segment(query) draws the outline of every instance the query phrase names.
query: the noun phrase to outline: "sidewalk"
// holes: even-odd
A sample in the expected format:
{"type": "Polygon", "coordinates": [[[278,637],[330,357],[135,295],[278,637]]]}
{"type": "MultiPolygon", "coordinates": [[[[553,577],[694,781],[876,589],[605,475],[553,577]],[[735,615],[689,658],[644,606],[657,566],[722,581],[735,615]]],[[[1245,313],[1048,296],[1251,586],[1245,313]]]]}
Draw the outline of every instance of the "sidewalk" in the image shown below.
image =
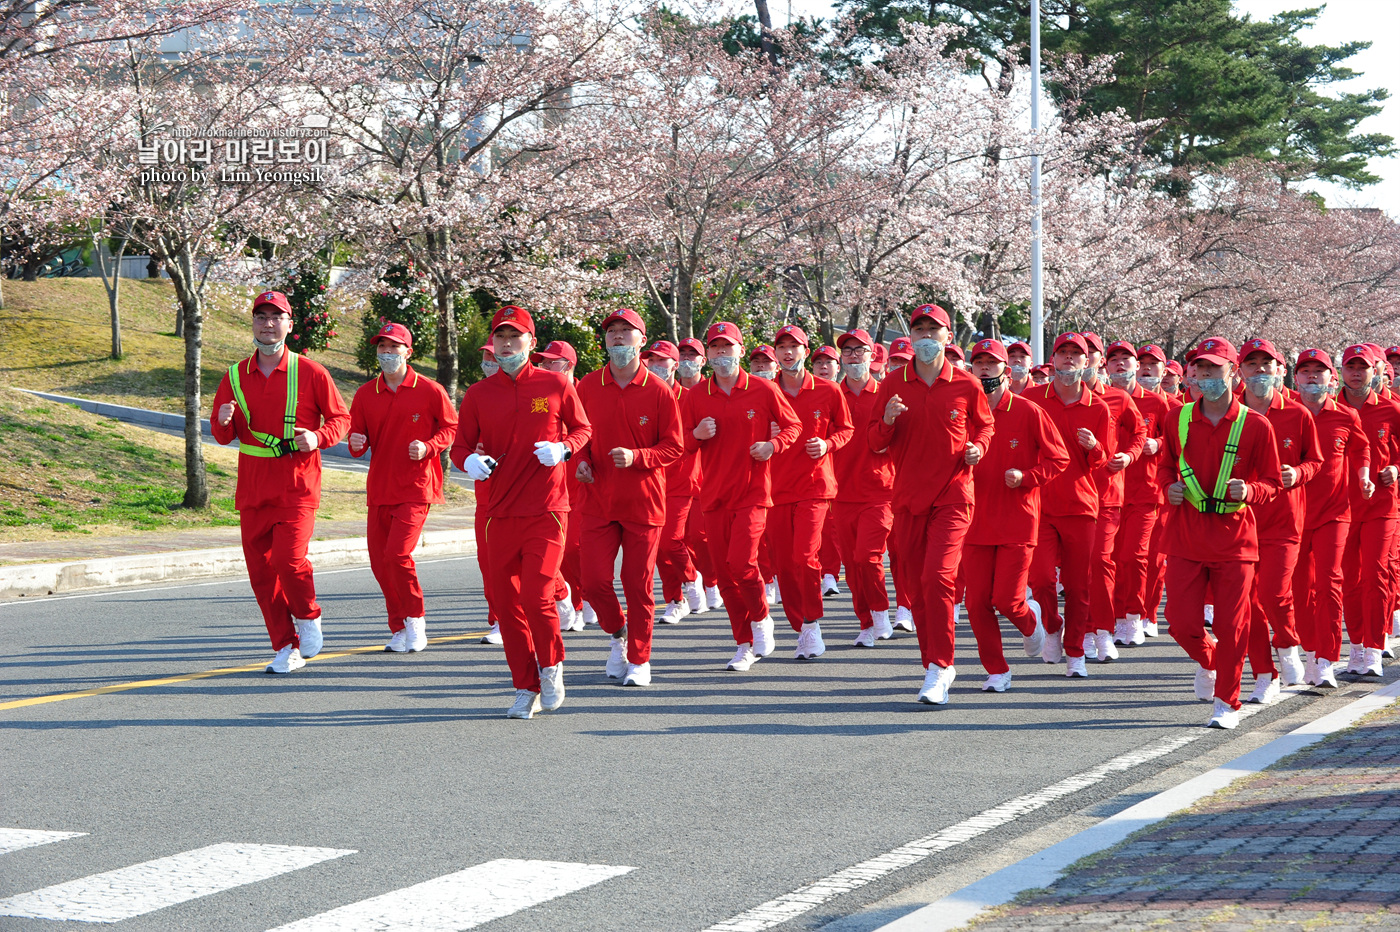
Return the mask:
{"type": "Polygon", "coordinates": [[[1400,708],[1394,706],[1309,748],[1098,855],[1087,858],[1048,889],[1029,894],[970,927],[976,932],[1046,932],[1095,928],[1163,932],[1265,932],[1400,928],[1400,708]]]}

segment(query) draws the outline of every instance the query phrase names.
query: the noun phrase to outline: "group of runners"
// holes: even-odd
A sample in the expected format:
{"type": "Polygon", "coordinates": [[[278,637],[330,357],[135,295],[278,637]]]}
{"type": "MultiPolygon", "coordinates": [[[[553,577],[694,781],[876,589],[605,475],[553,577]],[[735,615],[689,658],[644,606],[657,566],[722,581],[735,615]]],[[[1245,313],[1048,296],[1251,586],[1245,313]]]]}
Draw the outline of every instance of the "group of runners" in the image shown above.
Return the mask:
{"type": "Polygon", "coordinates": [[[1267,339],[1206,338],[1178,363],[1157,347],[1064,332],[1041,367],[1025,343],[985,339],[963,352],[942,307],[921,305],[888,348],[857,328],[820,347],[793,324],[747,354],[737,326],[718,321],[699,339],[649,341],[643,318],[625,307],[606,316],[600,331],[609,362],[575,382],[576,350],[558,340],[539,348],[530,312],[510,305],[494,313],[478,380],[454,409],[444,389],[411,368],[412,335],[389,322],[373,338],[382,372],[357,391],[348,411],[325,368],[284,348],[292,317],[285,295],[265,291],[253,303],[255,353],[229,370],[213,401],[212,429],[218,442],[241,444],[236,500],[250,579],[276,653],[268,673],[291,673],[322,648],[321,615],[306,554],[320,492],[320,449],[347,436],[353,456],[372,451],[367,485],[369,557],[387,607],[390,652],[422,651],[427,642],[424,600],[412,557],[430,506],[443,501],[442,452],[475,482],[477,551],[491,627],[483,642],[502,644],[517,695],[507,715],[525,719],[565,701],[563,632],[594,623],[612,638],[605,676],[631,687],[650,685],[654,620],[673,625],[694,612],[726,611],[735,647],[725,669],[743,672],[778,648],[773,618],[780,604],[800,661],[822,657],[824,608],[843,576],[861,630],[853,645],[873,649],[898,628],[915,631],[925,675],[916,699],[944,705],[955,678],[955,626],[965,611],[990,692],[1004,692],[1012,682],[998,615],[1018,631],[1025,653],[1076,677],[1157,635],[1163,592],[1169,632],[1196,664],[1195,696],[1214,703],[1208,726],[1236,727],[1246,659],[1255,681],[1247,701],[1269,703],[1284,684],[1335,687],[1345,631],[1348,673],[1380,677],[1400,603],[1397,465],[1400,461],[1400,401],[1393,392],[1400,346],[1350,345],[1337,358],[1311,347],[1289,360],[1267,339]],[[659,573],[664,605],[658,617],[653,577],[659,573]],[[887,596],[886,557],[896,598],[887,596]]]}

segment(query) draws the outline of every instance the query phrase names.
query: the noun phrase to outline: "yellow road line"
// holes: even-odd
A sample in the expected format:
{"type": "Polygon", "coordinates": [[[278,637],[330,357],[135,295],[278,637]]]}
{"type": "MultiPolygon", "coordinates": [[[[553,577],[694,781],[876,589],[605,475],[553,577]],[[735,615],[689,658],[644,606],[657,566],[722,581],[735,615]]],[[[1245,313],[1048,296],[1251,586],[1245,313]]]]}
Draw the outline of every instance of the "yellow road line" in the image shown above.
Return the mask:
{"type": "MultiPolygon", "coordinates": [[[[266,668],[266,661],[258,663],[154,679],[129,682],[64,693],[32,697],[0,703],[0,711],[39,705],[72,699],[102,695],[131,690],[169,685],[232,674],[258,671],[266,668]]],[[[383,645],[377,645],[350,649],[334,653],[322,653],[307,661],[308,663],[372,652],[383,652],[383,645]]],[[[437,644],[481,638],[488,632],[483,631],[459,635],[430,638],[428,643],[437,644]]]]}

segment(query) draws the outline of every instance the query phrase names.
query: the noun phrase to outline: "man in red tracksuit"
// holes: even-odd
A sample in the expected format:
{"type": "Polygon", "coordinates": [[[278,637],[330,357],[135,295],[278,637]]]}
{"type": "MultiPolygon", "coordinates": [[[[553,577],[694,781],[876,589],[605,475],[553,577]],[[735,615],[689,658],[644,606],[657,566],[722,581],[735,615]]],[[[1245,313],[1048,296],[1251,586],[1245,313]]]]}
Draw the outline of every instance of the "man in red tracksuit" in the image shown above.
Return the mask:
{"type": "Polygon", "coordinates": [[[687,449],[701,454],[701,505],[705,519],[707,540],[737,648],[726,669],[744,671],[774,650],[772,626],[758,565],[758,549],[771,503],[770,458],[796,443],[802,424],[774,383],[753,377],[739,368],[743,339],[733,323],[717,322],[706,333],[707,358],[715,375],[681,397],[683,437],[687,449]]]}
{"type": "Polygon", "coordinates": [[[1248,636],[1250,595],[1259,552],[1255,507],[1276,497],[1282,485],[1278,455],[1270,422],[1241,404],[1230,390],[1236,356],[1233,346],[1220,337],[1211,337],[1200,344],[1193,362],[1195,390],[1202,396],[1181,412],[1177,426],[1166,433],[1169,462],[1176,464],[1177,478],[1167,489],[1169,512],[1165,549],[1167,556],[1167,613],[1171,635],[1199,665],[1195,685],[1197,698],[1215,701],[1208,727],[1231,729],[1238,725],[1239,692],[1248,636]],[[1204,631],[1204,609],[1208,591],[1214,604],[1213,638],[1204,631]]]}
{"type": "MultiPolygon", "coordinates": [[[[698,453],[684,452],[666,467],[666,517],[657,554],[657,569],[666,606],[660,621],[667,624],[676,624],[694,611],[701,612],[707,610],[701,582],[687,543],[687,529],[694,499],[698,491],[698,453]]],[[[676,345],[666,340],[656,340],[642,351],[642,360],[649,372],[666,386],[679,406],[679,400],[687,390],[675,378],[679,355],[676,345]]]]}
{"type": "Polygon", "coordinates": [[[1322,456],[1321,468],[1304,487],[1306,503],[1297,564],[1293,580],[1293,595],[1300,640],[1305,652],[1305,683],[1336,689],[1334,665],[1341,657],[1343,614],[1343,555],[1351,521],[1351,500],[1365,502],[1376,492],[1370,477],[1370,445],[1355,410],[1334,400],[1330,394],[1336,374],[1328,353],[1317,348],[1301,351],[1294,369],[1299,398],[1313,416],[1322,456]]]}
{"type": "MultiPolygon", "coordinates": [[[[894,630],[915,631],[911,607],[914,601],[914,582],[910,580],[901,560],[895,535],[891,531],[887,545],[891,575],[895,591],[896,616],[891,623],[894,630]]],[[[887,358],[883,344],[875,344],[871,365],[871,375],[878,383],[884,380],[884,370],[895,372],[907,365],[913,360],[912,342],[906,335],[892,339],[887,358]]]]}
{"type": "Polygon", "coordinates": [[[220,445],[239,440],[239,464],[234,506],[239,510],[242,544],[251,584],[276,654],[265,672],[283,674],[293,672],[318,653],[322,647],[321,608],[316,602],[313,569],[306,557],[321,490],[321,448],[339,443],[351,419],[333,380],[323,366],[284,348],[292,323],[290,304],[283,293],[268,291],[255,298],[252,312],[255,353],[226,372],[212,400],[211,432],[220,445]]]}
{"type": "Polygon", "coordinates": [[[1157,526],[1162,496],[1158,473],[1163,445],[1163,433],[1171,408],[1164,397],[1139,385],[1137,381],[1139,367],[1138,350],[1129,342],[1115,342],[1108,347],[1106,366],[1111,384],[1128,394],[1142,419],[1145,435],[1141,455],[1123,471],[1123,502],[1120,524],[1113,559],[1115,574],[1113,600],[1115,621],[1114,642],[1123,645],[1142,645],[1145,641],[1144,616],[1147,612],[1145,603],[1148,584],[1151,539],[1157,526]]]}
{"type": "MultiPolygon", "coordinates": [[[[690,602],[692,613],[724,607],[705,534],[705,523],[699,499],[700,457],[695,453],[694,495],[686,524],[686,542],[692,562],[696,569],[701,598],[690,602]]],[[[687,391],[704,382],[702,371],[706,363],[706,348],[699,340],[692,337],[681,339],[677,345],[679,356],[675,382],[687,391]]]]}
{"type": "Polygon", "coordinates": [[[570,506],[565,486],[566,461],[589,441],[591,428],[570,378],[533,366],[529,359],[536,329],[528,311],[512,305],[498,309],[491,321],[492,341],[500,372],[469,387],[463,396],[451,458],[454,465],[485,485],[487,495],[485,541],[492,551],[491,564],[502,638],[517,695],[507,717],[529,719],[542,708],[556,710],[564,700],[563,666],[564,648],[555,599],[555,587],[564,548],[565,524],[570,506]]]}
{"type": "Polygon", "coordinates": [[[1015,341],[1006,347],[1009,362],[1008,373],[1008,388],[1014,394],[1019,395],[1034,385],[1031,373],[1032,367],[1032,351],[1029,345],[1022,341],[1015,341]]]}
{"type": "Polygon", "coordinates": [[[391,637],[384,650],[394,652],[420,652],[427,644],[423,593],[412,555],[431,505],[444,503],[441,455],[455,437],[457,418],[449,396],[438,383],[418,374],[407,364],[412,352],[412,333],[400,323],[386,323],[370,342],[376,345],[381,374],[357,391],[350,409],[349,450],[356,458],[373,449],[366,488],[368,506],[367,539],[371,568],[384,594],[391,637]]]}
{"type": "Polygon", "coordinates": [[[1370,474],[1375,477],[1375,492],[1369,500],[1351,497],[1352,520],[1344,551],[1344,615],[1350,645],[1347,672],[1373,676],[1383,676],[1381,654],[1385,647],[1385,627],[1389,614],[1389,576],[1387,564],[1398,517],[1396,472],[1400,455],[1400,405],[1381,396],[1373,387],[1383,363],[1369,347],[1360,344],[1347,347],[1342,354],[1342,392],[1338,400],[1355,411],[1370,445],[1370,474]]]}
{"type": "Polygon", "coordinates": [[[1067,657],[1066,677],[1087,677],[1083,647],[1090,628],[1090,587],[1091,565],[1100,493],[1093,472],[1107,463],[1111,432],[1109,407],[1084,384],[1083,375],[1088,359],[1087,341],[1077,333],[1063,333],[1056,338],[1052,352],[1055,380],[1049,384],[1028,389],[1021,397],[1039,404],[1056,426],[1071,459],[1066,469],[1042,488],[1039,532],[1028,578],[1034,599],[1040,606],[1048,636],[1041,656],[1046,663],[1056,663],[1067,657]],[[1056,567],[1066,603],[1063,619],[1057,610],[1056,567]]]}
{"type": "MultiPolygon", "coordinates": [[[[566,471],[565,486],[569,501],[569,511],[560,517],[565,525],[565,543],[554,595],[561,631],[581,631],[590,623],[597,623],[596,614],[584,598],[581,567],[581,519],[587,495],[587,487],[577,479],[573,468],[566,471]]],[[[572,385],[578,386],[574,374],[577,363],[577,353],[570,343],[555,339],[547,344],[531,357],[532,363],[539,368],[565,375],[572,385]]]]}
{"type": "Polygon", "coordinates": [[[1266,704],[1278,696],[1280,672],[1283,686],[1304,683],[1304,671],[1292,589],[1306,509],[1305,486],[1321,468],[1322,458],[1314,419],[1304,404],[1284,397],[1282,382],[1287,363],[1271,341],[1253,338],[1241,347],[1242,400],[1253,411],[1265,415],[1273,429],[1280,463],[1282,490],[1273,500],[1255,506],[1260,551],[1269,555],[1258,563],[1252,596],[1249,658],[1257,683],[1247,702],[1266,704]]]}
{"type": "Polygon", "coordinates": [[[650,660],[654,613],[653,580],[658,548],[666,518],[666,470],[683,452],[677,404],[669,385],[642,366],[640,353],[645,343],[645,324],[634,310],[622,308],[609,315],[602,323],[609,364],[582,379],[577,389],[594,430],[587,445],[579,451],[576,476],[591,487],[582,514],[581,555],[584,595],[597,614],[599,626],[613,637],[606,673],[626,686],[643,687],[651,684],[650,660]],[[619,549],[622,555],[620,577],[627,608],[625,621],[612,583],[619,549]]]}
{"type": "Polygon", "coordinates": [[[926,675],[917,700],[932,704],[946,704],[954,677],[955,585],[965,537],[972,519],[972,470],[990,444],[994,422],[980,383],[945,356],[952,326],[945,310],[932,304],[917,307],[909,319],[914,361],[882,381],[866,442],[874,452],[888,448],[896,470],[893,490],[894,536],[913,585],[913,616],[926,675]]]}
{"type": "Polygon", "coordinates": [[[851,440],[834,454],[836,489],[833,510],[836,535],[855,614],[862,628],[854,646],[872,648],[877,641],[892,637],[883,558],[893,523],[891,504],[894,469],[888,450],[873,451],[866,439],[875,415],[879,385],[871,376],[869,370],[874,344],[866,330],[856,329],[838,337],[844,376],[840,386],[854,427],[851,440]]]}
{"type": "MultiPolygon", "coordinates": [[[[841,563],[834,507],[828,509],[821,536],[819,559],[822,575],[822,593],[824,597],[840,595],[841,563]]],[[[842,378],[839,352],[835,347],[823,345],[812,351],[812,373],[817,379],[839,384],[842,378]]]]}
{"type": "MultiPolygon", "coordinates": [[[[1140,457],[1147,438],[1140,413],[1127,392],[1100,379],[1097,372],[1106,358],[1102,341],[1095,333],[1083,333],[1090,350],[1084,383],[1110,408],[1111,424],[1108,462],[1094,474],[1100,493],[1100,507],[1096,526],[1094,560],[1091,564],[1091,620],[1094,631],[1093,656],[1102,664],[1118,658],[1113,636],[1116,625],[1114,598],[1116,579],[1115,552],[1122,519],[1125,470],[1140,457]]],[[[1090,644],[1085,644],[1086,656],[1090,654],[1090,644]]]]}
{"type": "Polygon", "coordinates": [[[1013,393],[1008,375],[1008,353],[1000,340],[990,339],[977,343],[970,352],[972,372],[987,393],[996,426],[991,445],[975,469],[975,501],[972,524],[966,540],[963,563],[966,585],[965,604],[980,658],[988,674],[983,691],[1005,692],[1012,677],[1002,649],[1002,633],[995,616],[999,610],[1023,636],[1023,647],[1028,657],[1040,657],[1046,637],[1039,604],[1027,601],[1025,594],[1032,553],[1038,537],[1042,486],[1068,466],[1070,457],[1057,428],[1040,406],[1013,393]]]}
{"type": "MultiPolygon", "coordinates": [[[[1149,540],[1146,577],[1140,612],[1143,639],[1158,637],[1158,612],[1161,605],[1165,574],[1165,557],[1161,549],[1167,517],[1163,494],[1160,489],[1170,474],[1160,456],[1151,464],[1155,470],[1154,483],[1159,487],[1157,515],[1149,540]]],[[[1174,360],[1168,361],[1163,350],[1156,345],[1147,344],[1138,351],[1137,386],[1159,398],[1166,404],[1160,420],[1167,430],[1181,403],[1176,393],[1166,389],[1166,377],[1169,373],[1168,365],[1180,366],[1174,360]]],[[[1134,626],[1126,630],[1132,641],[1136,630],[1134,626]]],[[[1130,610],[1127,606],[1131,599],[1125,603],[1125,613],[1130,610]]]]}
{"type": "Polygon", "coordinates": [[[822,532],[836,489],[832,453],[847,445],[853,433],[849,410],[836,384],[817,379],[804,369],[809,339],[801,327],[789,324],[776,331],[773,344],[779,368],[778,387],[803,424],[797,442],[773,456],[771,467],[773,505],[767,516],[767,532],[773,547],[784,614],[798,637],[794,659],[815,659],[826,652],[819,625],[824,614],[820,554],[822,532]]]}

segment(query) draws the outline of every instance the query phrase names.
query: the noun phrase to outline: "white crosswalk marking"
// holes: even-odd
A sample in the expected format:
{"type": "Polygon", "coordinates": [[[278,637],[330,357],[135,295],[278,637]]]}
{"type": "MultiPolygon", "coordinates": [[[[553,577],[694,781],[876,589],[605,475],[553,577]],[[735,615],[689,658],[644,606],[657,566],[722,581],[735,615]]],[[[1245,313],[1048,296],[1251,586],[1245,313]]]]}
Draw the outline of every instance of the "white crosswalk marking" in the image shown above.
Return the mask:
{"type": "Polygon", "coordinates": [[[39,846],[76,837],[81,837],[87,833],[45,831],[5,828],[0,828],[0,855],[27,848],[39,846]]]}
{"type": "Polygon", "coordinates": [[[278,927],[274,932],[459,932],[627,873],[636,868],[614,866],[529,860],[499,859],[278,927]]]}
{"type": "Polygon", "coordinates": [[[106,923],[116,922],[314,865],[319,862],[357,853],[351,850],[289,846],[227,843],[218,844],[98,874],[0,900],[0,916],[106,923]]]}

